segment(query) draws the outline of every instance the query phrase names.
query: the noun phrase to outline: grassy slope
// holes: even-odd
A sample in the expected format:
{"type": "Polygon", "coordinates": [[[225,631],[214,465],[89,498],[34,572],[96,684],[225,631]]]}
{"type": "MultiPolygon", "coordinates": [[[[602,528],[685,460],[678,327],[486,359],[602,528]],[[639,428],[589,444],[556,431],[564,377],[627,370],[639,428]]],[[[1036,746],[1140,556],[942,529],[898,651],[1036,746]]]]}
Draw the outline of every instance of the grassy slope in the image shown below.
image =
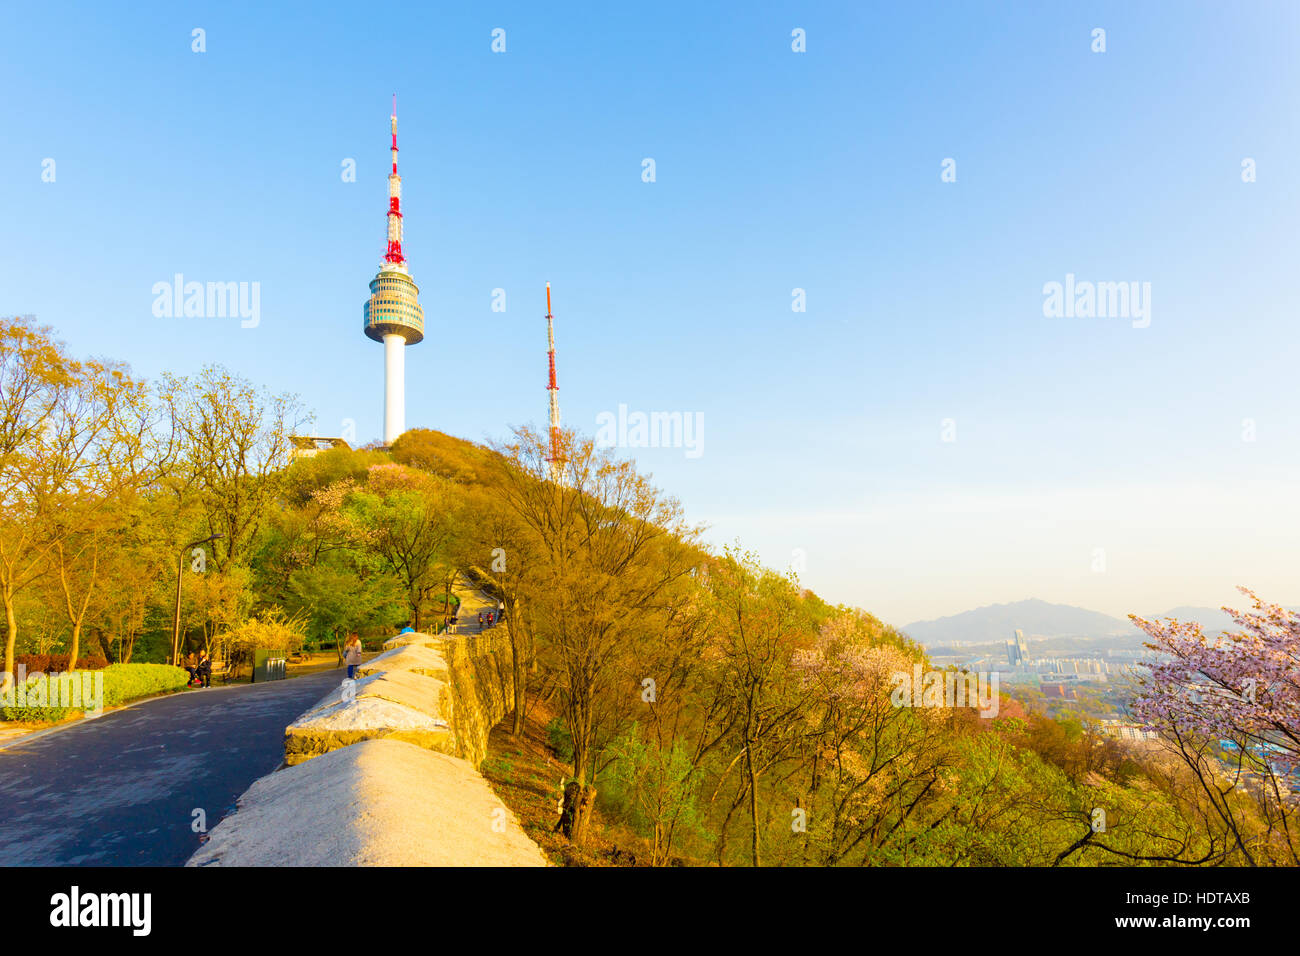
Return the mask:
{"type": "Polygon", "coordinates": [[[479,770],[497,795],[519,819],[526,834],[538,844],[552,863],[563,866],[631,866],[648,864],[649,850],[634,836],[605,824],[598,807],[594,809],[588,845],[577,849],[553,830],[559,817],[560,779],[572,772],[572,768],[556,759],[548,742],[545,727],[554,714],[539,703],[530,712],[521,738],[517,740],[510,735],[512,716],[508,716],[491,730],[488,743],[488,756],[479,770]]]}

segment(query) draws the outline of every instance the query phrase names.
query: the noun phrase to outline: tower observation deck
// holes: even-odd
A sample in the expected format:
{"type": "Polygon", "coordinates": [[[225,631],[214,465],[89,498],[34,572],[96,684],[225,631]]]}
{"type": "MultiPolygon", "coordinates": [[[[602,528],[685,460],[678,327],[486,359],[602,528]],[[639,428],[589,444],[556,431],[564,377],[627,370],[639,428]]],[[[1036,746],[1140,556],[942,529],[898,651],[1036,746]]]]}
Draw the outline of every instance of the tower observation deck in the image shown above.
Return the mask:
{"type": "Polygon", "coordinates": [[[397,121],[395,94],[391,118],[391,170],[388,177],[387,246],[379,272],[369,284],[371,294],[363,309],[365,335],[385,346],[385,408],[384,445],[391,445],[404,430],[404,347],[420,343],[424,337],[424,313],[418,301],[419,290],[409,273],[403,250],[403,219],[401,209],[401,179],[397,172],[397,121]]]}

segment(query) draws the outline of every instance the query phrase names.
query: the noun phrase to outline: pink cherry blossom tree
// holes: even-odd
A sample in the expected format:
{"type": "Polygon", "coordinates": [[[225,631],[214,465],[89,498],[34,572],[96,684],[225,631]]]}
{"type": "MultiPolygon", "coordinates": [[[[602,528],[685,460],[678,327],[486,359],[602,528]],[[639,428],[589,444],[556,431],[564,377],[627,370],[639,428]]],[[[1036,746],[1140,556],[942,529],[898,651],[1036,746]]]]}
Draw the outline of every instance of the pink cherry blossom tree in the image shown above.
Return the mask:
{"type": "Polygon", "coordinates": [[[1249,863],[1300,862],[1300,834],[1292,832],[1300,814],[1300,614],[1260,600],[1251,590],[1239,588],[1253,603],[1253,610],[1243,612],[1224,607],[1241,630],[1214,636],[1205,634],[1198,623],[1168,619],[1153,622],[1132,616],[1135,624],[1153,639],[1147,646],[1164,656],[1151,664],[1133,706],[1134,715],[1150,729],[1154,729],[1187,766],[1224,825],[1228,835],[1249,863]]]}

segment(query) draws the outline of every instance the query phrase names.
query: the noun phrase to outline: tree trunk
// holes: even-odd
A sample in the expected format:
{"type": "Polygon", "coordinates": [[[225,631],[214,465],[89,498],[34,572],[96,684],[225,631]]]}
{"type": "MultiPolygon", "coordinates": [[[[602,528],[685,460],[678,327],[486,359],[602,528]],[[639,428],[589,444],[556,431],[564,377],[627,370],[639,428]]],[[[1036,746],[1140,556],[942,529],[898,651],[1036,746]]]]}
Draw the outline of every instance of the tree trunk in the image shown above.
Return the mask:
{"type": "Polygon", "coordinates": [[[591,810],[596,794],[596,788],[585,785],[591,751],[592,734],[589,710],[577,704],[569,709],[569,724],[574,746],[574,779],[565,787],[563,808],[557,830],[563,834],[576,846],[581,846],[585,842],[591,810]]]}
{"type": "Polygon", "coordinates": [[[510,622],[509,627],[512,655],[513,691],[514,713],[511,734],[516,737],[522,736],[524,728],[525,704],[525,690],[526,680],[522,657],[522,649],[524,642],[521,624],[517,617],[517,603],[511,603],[508,609],[510,622]]]}
{"type": "Polygon", "coordinates": [[[98,561],[98,548],[92,550],[92,561],[90,578],[80,609],[75,609],[72,602],[71,588],[69,584],[63,548],[61,543],[58,547],[59,561],[59,578],[65,597],[69,620],[72,627],[72,634],[67,669],[69,673],[74,670],[81,651],[80,642],[81,629],[96,581],[98,561]]]}
{"type": "Polygon", "coordinates": [[[76,669],[76,664],[80,651],[80,643],[81,621],[77,620],[73,624],[67,669],[66,671],[70,673],[76,669]]]}
{"type": "Polygon", "coordinates": [[[750,811],[752,831],[751,847],[752,865],[756,868],[760,866],[760,853],[758,819],[757,784],[757,776],[753,772],[751,762],[750,781],[750,811]]]}
{"type": "Polygon", "coordinates": [[[561,833],[575,846],[582,846],[586,840],[592,807],[596,794],[596,788],[582,785],[576,779],[566,784],[564,791],[564,800],[560,819],[555,829],[561,833]]]}
{"type": "Polygon", "coordinates": [[[448,624],[450,612],[450,598],[454,585],[459,574],[459,570],[454,570],[449,581],[444,579],[443,621],[443,633],[448,633],[448,624]]]}
{"type": "Polygon", "coordinates": [[[513,664],[513,683],[514,712],[511,733],[515,737],[520,737],[524,730],[525,700],[525,680],[524,669],[515,650],[513,664]]]}
{"type": "MultiPolygon", "coordinates": [[[[757,793],[758,773],[753,756],[753,741],[749,739],[749,733],[747,732],[745,752],[746,756],[746,766],[749,783],[749,797],[751,824],[751,851],[752,865],[756,868],[760,866],[760,850],[758,816],[758,798],[757,793]]],[[[748,723],[752,727],[752,720],[748,723]]]]}
{"type": "Polygon", "coordinates": [[[17,626],[12,595],[6,591],[3,597],[6,619],[5,668],[3,677],[0,681],[0,687],[11,685],[16,682],[15,671],[15,657],[17,626]]]}

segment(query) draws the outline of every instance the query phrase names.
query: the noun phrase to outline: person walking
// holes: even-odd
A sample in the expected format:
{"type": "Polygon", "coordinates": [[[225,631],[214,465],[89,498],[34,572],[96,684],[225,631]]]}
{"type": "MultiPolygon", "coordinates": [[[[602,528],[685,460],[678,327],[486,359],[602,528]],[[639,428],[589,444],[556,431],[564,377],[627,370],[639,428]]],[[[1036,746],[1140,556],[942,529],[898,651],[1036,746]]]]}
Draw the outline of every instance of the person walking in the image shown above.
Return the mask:
{"type": "Polygon", "coordinates": [[[362,663],[362,646],[359,637],[356,633],[352,633],[345,647],[344,659],[347,666],[347,676],[349,680],[355,679],[356,668],[362,663]]]}
{"type": "Polygon", "coordinates": [[[482,631],[484,623],[484,616],[481,610],[478,614],[478,627],[479,631],[482,631]]]}

